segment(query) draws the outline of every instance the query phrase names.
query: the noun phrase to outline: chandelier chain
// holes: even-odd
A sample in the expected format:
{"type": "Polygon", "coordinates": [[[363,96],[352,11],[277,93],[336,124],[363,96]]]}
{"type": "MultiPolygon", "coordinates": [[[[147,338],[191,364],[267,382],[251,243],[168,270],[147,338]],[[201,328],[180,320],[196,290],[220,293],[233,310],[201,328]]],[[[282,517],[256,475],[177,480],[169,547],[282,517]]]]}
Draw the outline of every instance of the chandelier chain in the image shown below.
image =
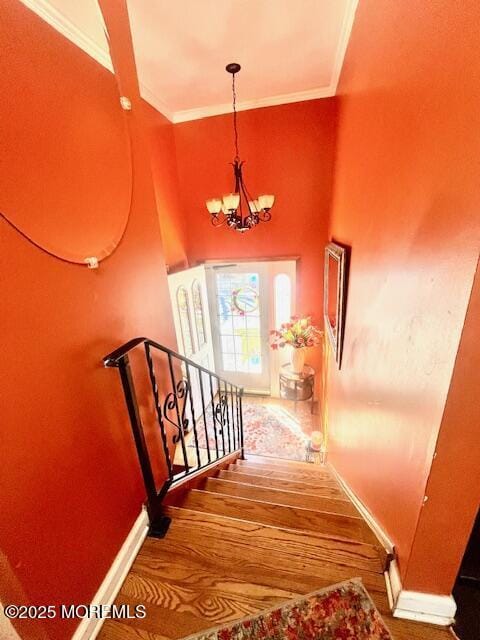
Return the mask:
{"type": "Polygon", "coordinates": [[[240,160],[236,86],[236,75],[242,67],[237,63],[229,63],[224,69],[232,75],[232,107],[235,156],[232,163],[234,178],[234,188],[232,193],[225,195],[221,198],[214,198],[206,201],[206,205],[211,217],[211,224],[216,227],[226,224],[230,228],[242,233],[254,227],[262,222],[269,222],[272,218],[270,211],[275,201],[274,195],[260,195],[256,199],[252,197],[244,182],[242,169],[244,163],[240,160]]]}
{"type": "Polygon", "coordinates": [[[232,85],[233,107],[233,117],[234,133],[235,151],[236,155],[235,156],[235,160],[240,160],[239,152],[237,120],[236,101],[235,72],[232,75],[232,85]]]}

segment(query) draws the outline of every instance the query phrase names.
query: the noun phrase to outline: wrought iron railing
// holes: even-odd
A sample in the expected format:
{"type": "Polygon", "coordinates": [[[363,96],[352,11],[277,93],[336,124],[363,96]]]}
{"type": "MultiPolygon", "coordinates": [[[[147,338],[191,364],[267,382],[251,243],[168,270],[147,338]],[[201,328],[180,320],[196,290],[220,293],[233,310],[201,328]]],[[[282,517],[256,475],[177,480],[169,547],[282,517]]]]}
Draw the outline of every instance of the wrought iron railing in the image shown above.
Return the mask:
{"type": "Polygon", "coordinates": [[[163,517],[161,505],[167,491],[184,478],[216,464],[220,460],[237,452],[243,458],[243,434],[242,401],[243,389],[221,378],[213,372],[153,340],[142,337],[130,341],[103,358],[104,366],[118,368],[145,486],[151,536],[164,537],[170,519],[163,517]],[[154,440],[158,433],[162,460],[152,458],[154,449],[147,435],[153,436],[154,440]],[[132,370],[130,356],[135,353],[135,376],[132,370]],[[166,478],[158,486],[157,473],[166,478]],[[152,412],[155,423],[152,430],[152,412]],[[139,391],[142,395],[139,403],[139,391]]]}

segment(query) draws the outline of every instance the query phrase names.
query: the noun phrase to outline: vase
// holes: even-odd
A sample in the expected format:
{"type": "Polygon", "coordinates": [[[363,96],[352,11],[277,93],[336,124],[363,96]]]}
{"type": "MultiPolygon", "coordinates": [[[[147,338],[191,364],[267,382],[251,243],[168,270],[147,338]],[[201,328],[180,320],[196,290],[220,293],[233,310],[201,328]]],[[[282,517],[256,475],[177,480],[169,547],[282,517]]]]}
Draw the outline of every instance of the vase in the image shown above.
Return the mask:
{"type": "Polygon", "coordinates": [[[302,374],[305,362],[305,348],[292,348],[291,355],[291,367],[292,371],[296,374],[302,374]]]}

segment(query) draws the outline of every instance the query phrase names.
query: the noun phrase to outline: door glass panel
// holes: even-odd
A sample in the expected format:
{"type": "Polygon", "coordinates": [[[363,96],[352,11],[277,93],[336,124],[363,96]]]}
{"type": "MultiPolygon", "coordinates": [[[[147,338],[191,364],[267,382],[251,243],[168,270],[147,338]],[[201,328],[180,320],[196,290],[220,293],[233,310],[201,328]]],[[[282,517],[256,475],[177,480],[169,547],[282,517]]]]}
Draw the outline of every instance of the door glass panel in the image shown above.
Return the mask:
{"type": "Polygon", "coordinates": [[[192,284],[192,295],[194,315],[196,329],[198,342],[198,347],[200,348],[206,344],[206,338],[204,314],[202,297],[201,286],[198,280],[195,280],[192,284]]]}
{"type": "Polygon", "coordinates": [[[218,323],[220,332],[223,367],[224,371],[233,371],[245,373],[262,373],[262,359],[261,350],[260,325],[259,273],[232,273],[216,273],[216,286],[218,317],[218,323]]]}
{"type": "Polygon", "coordinates": [[[274,285],[275,307],[275,326],[279,329],[282,323],[286,323],[290,320],[291,314],[291,284],[290,277],[286,274],[278,274],[275,278],[274,285]]]}
{"type": "Polygon", "coordinates": [[[179,316],[181,331],[184,353],[186,357],[190,357],[194,353],[192,338],[192,334],[190,314],[187,291],[185,287],[180,286],[177,291],[177,305],[179,316]]]}

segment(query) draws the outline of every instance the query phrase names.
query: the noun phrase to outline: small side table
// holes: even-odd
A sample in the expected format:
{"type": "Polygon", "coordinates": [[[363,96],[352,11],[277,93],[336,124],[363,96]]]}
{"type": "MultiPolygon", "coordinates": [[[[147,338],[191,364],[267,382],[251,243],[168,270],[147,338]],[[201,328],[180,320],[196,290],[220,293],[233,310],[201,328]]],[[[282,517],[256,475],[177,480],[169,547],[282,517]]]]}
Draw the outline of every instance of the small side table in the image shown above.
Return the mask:
{"type": "Polygon", "coordinates": [[[279,376],[280,388],[280,397],[289,400],[293,400],[295,404],[295,410],[297,401],[306,401],[311,400],[311,412],[313,415],[314,405],[314,394],[315,370],[309,365],[304,366],[302,373],[299,374],[292,372],[290,364],[286,364],[281,367],[279,376]]]}

